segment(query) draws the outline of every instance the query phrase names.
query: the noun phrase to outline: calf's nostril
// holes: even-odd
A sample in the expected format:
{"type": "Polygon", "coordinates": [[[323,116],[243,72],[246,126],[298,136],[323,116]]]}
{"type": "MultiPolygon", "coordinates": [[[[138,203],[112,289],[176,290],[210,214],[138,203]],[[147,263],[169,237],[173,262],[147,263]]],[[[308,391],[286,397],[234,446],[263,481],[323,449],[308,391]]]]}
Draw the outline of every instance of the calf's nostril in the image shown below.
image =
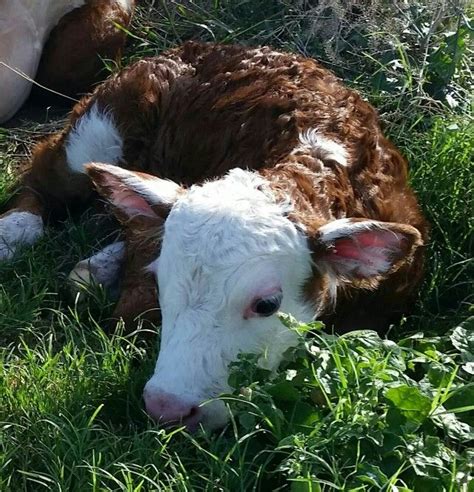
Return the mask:
{"type": "Polygon", "coordinates": [[[200,420],[200,413],[199,406],[182,400],[174,395],[166,393],[152,393],[145,387],[144,394],[145,406],[148,414],[159,424],[167,427],[179,425],[186,425],[191,431],[191,428],[196,429],[200,420]]]}
{"type": "Polygon", "coordinates": [[[185,417],[193,417],[197,415],[199,410],[200,409],[196,406],[192,406],[189,413],[190,414],[185,417]]]}
{"type": "Polygon", "coordinates": [[[202,419],[202,415],[199,406],[192,406],[189,411],[188,415],[182,417],[180,424],[185,425],[187,430],[188,431],[193,433],[197,431],[202,419]]]}

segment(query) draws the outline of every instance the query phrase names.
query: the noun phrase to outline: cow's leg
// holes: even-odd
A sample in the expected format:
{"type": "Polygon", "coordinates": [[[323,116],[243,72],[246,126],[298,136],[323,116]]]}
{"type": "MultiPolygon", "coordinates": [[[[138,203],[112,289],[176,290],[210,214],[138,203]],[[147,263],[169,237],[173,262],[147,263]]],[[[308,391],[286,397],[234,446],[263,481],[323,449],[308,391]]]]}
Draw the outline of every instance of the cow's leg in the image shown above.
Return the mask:
{"type": "Polygon", "coordinates": [[[32,245],[42,236],[44,231],[43,216],[45,209],[44,201],[40,193],[26,184],[11,201],[11,208],[4,214],[0,216],[0,261],[11,259],[14,255],[18,247],[32,245]]]}
{"type": "Polygon", "coordinates": [[[73,293],[77,293],[83,288],[95,285],[102,285],[107,288],[111,287],[118,282],[122,266],[125,259],[125,245],[124,241],[117,241],[105,247],[90,257],[78,262],[69,275],[69,279],[73,293]]]}

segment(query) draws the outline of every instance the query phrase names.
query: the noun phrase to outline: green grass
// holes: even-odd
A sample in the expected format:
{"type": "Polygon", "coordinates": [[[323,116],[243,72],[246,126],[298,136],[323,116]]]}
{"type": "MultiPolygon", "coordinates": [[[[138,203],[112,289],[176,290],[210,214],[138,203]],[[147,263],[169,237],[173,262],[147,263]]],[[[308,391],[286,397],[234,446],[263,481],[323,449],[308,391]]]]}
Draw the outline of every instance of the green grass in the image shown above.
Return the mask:
{"type": "MultiPolygon", "coordinates": [[[[231,424],[220,433],[189,435],[181,429],[169,432],[158,428],[146,418],[141,400],[142,388],[152,370],[158,348],[139,333],[124,336],[119,326],[114,336],[106,336],[102,328],[113,310],[113,302],[99,288],[77,302],[67,293],[66,276],[73,265],[96,246],[97,227],[91,213],[51,231],[35,246],[22,252],[13,262],[0,265],[0,490],[123,491],[174,490],[296,490],[473,491],[474,345],[472,267],[474,125],[469,107],[471,53],[461,6],[418,2],[397,16],[382,2],[370,15],[355,17],[337,2],[320,2],[318,7],[301,2],[224,0],[195,2],[150,2],[139,11],[132,30],[134,36],[123,63],[158,51],[190,37],[230,42],[267,43],[317,56],[365,94],[379,109],[387,132],[410,161],[412,182],[432,228],[427,254],[427,273],[415,313],[391,331],[386,341],[369,332],[336,336],[321,333],[319,325],[300,327],[285,319],[294,329],[313,331],[286,358],[275,378],[257,367],[256,357],[246,356],[233,368],[231,380],[237,391],[225,398],[234,415],[231,424]],[[317,28],[323,25],[336,26],[335,30],[317,28]]],[[[26,122],[16,129],[0,129],[0,205],[8,199],[16,170],[35,138],[54,127],[26,122]]]]}

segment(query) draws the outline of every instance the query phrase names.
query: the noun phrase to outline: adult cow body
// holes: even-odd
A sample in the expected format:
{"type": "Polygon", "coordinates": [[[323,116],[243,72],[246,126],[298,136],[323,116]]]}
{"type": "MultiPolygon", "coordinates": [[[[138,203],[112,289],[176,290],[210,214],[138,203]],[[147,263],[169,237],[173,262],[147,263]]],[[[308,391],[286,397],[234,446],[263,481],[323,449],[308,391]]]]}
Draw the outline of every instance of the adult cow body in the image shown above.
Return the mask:
{"type": "Polygon", "coordinates": [[[161,348],[154,375],[145,387],[145,400],[149,414],[165,422],[183,421],[190,429],[201,423],[212,428],[225,422],[225,409],[218,400],[201,408],[198,404],[227,390],[228,365],[241,352],[263,352],[262,364],[275,369],[284,351],[295,342],[294,335],[275,318],[278,311],[289,312],[304,322],[319,317],[343,329],[364,328],[383,329],[406,309],[414,294],[422,272],[422,247],[428,228],[407,181],[407,163],[381,132],[374,109],[311,58],[259,48],[189,43],[161,56],[142,60],[109,79],[75,107],[65,129],[37,146],[33,155],[32,168],[12,209],[0,219],[0,255],[9,259],[20,243],[34,243],[43,233],[44,219],[72,204],[87,205],[94,197],[92,181],[101,195],[106,197],[124,228],[125,242],[117,242],[77,265],[71,277],[88,281],[92,278],[107,285],[115,279],[125,261],[121,296],[115,313],[128,319],[160,303],[162,322],[161,348]]]}
{"type": "Polygon", "coordinates": [[[117,25],[128,27],[136,0],[0,0],[0,86],[2,90],[0,97],[0,123],[9,120],[23,104],[32,89],[32,79],[36,79],[39,84],[54,91],[71,96],[87,93],[98,80],[104,80],[100,76],[103,66],[102,59],[118,59],[125,43],[126,35],[117,25]]]}

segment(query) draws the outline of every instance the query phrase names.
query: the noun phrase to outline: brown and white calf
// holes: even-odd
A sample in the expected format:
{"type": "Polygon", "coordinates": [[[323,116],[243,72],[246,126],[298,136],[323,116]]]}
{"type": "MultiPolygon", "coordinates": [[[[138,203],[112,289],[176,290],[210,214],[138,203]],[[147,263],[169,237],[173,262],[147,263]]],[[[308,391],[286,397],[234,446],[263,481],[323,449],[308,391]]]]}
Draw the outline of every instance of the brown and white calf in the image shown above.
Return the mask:
{"type": "Polygon", "coordinates": [[[98,87],[93,94],[76,105],[65,129],[36,146],[31,167],[13,208],[0,219],[1,255],[9,259],[20,244],[32,244],[42,235],[45,219],[71,205],[86,206],[95,197],[92,182],[123,225],[125,242],[115,243],[77,266],[72,277],[112,283],[125,259],[123,287],[116,313],[129,319],[160,304],[162,321],[161,346],[154,374],[145,386],[144,397],[149,414],[167,423],[181,421],[191,429],[200,423],[212,429],[226,422],[224,403],[199,404],[227,390],[228,366],[242,352],[262,354],[262,365],[276,369],[285,350],[295,343],[295,335],[277,320],[278,311],[288,312],[304,322],[319,317],[341,329],[370,328],[382,330],[409,305],[422,273],[422,246],[427,236],[427,225],[407,181],[407,164],[393,145],[383,136],[374,109],[314,60],[265,48],[250,48],[189,43],[162,55],[137,62],[98,87]]]}
{"type": "Polygon", "coordinates": [[[127,26],[130,22],[135,0],[0,0],[0,85],[2,92],[0,96],[0,123],[8,120],[20,107],[29,95],[32,85],[30,79],[36,78],[39,83],[67,95],[75,95],[89,91],[98,78],[102,65],[100,58],[115,58],[123,47],[126,35],[115,24],[127,26]]]}

